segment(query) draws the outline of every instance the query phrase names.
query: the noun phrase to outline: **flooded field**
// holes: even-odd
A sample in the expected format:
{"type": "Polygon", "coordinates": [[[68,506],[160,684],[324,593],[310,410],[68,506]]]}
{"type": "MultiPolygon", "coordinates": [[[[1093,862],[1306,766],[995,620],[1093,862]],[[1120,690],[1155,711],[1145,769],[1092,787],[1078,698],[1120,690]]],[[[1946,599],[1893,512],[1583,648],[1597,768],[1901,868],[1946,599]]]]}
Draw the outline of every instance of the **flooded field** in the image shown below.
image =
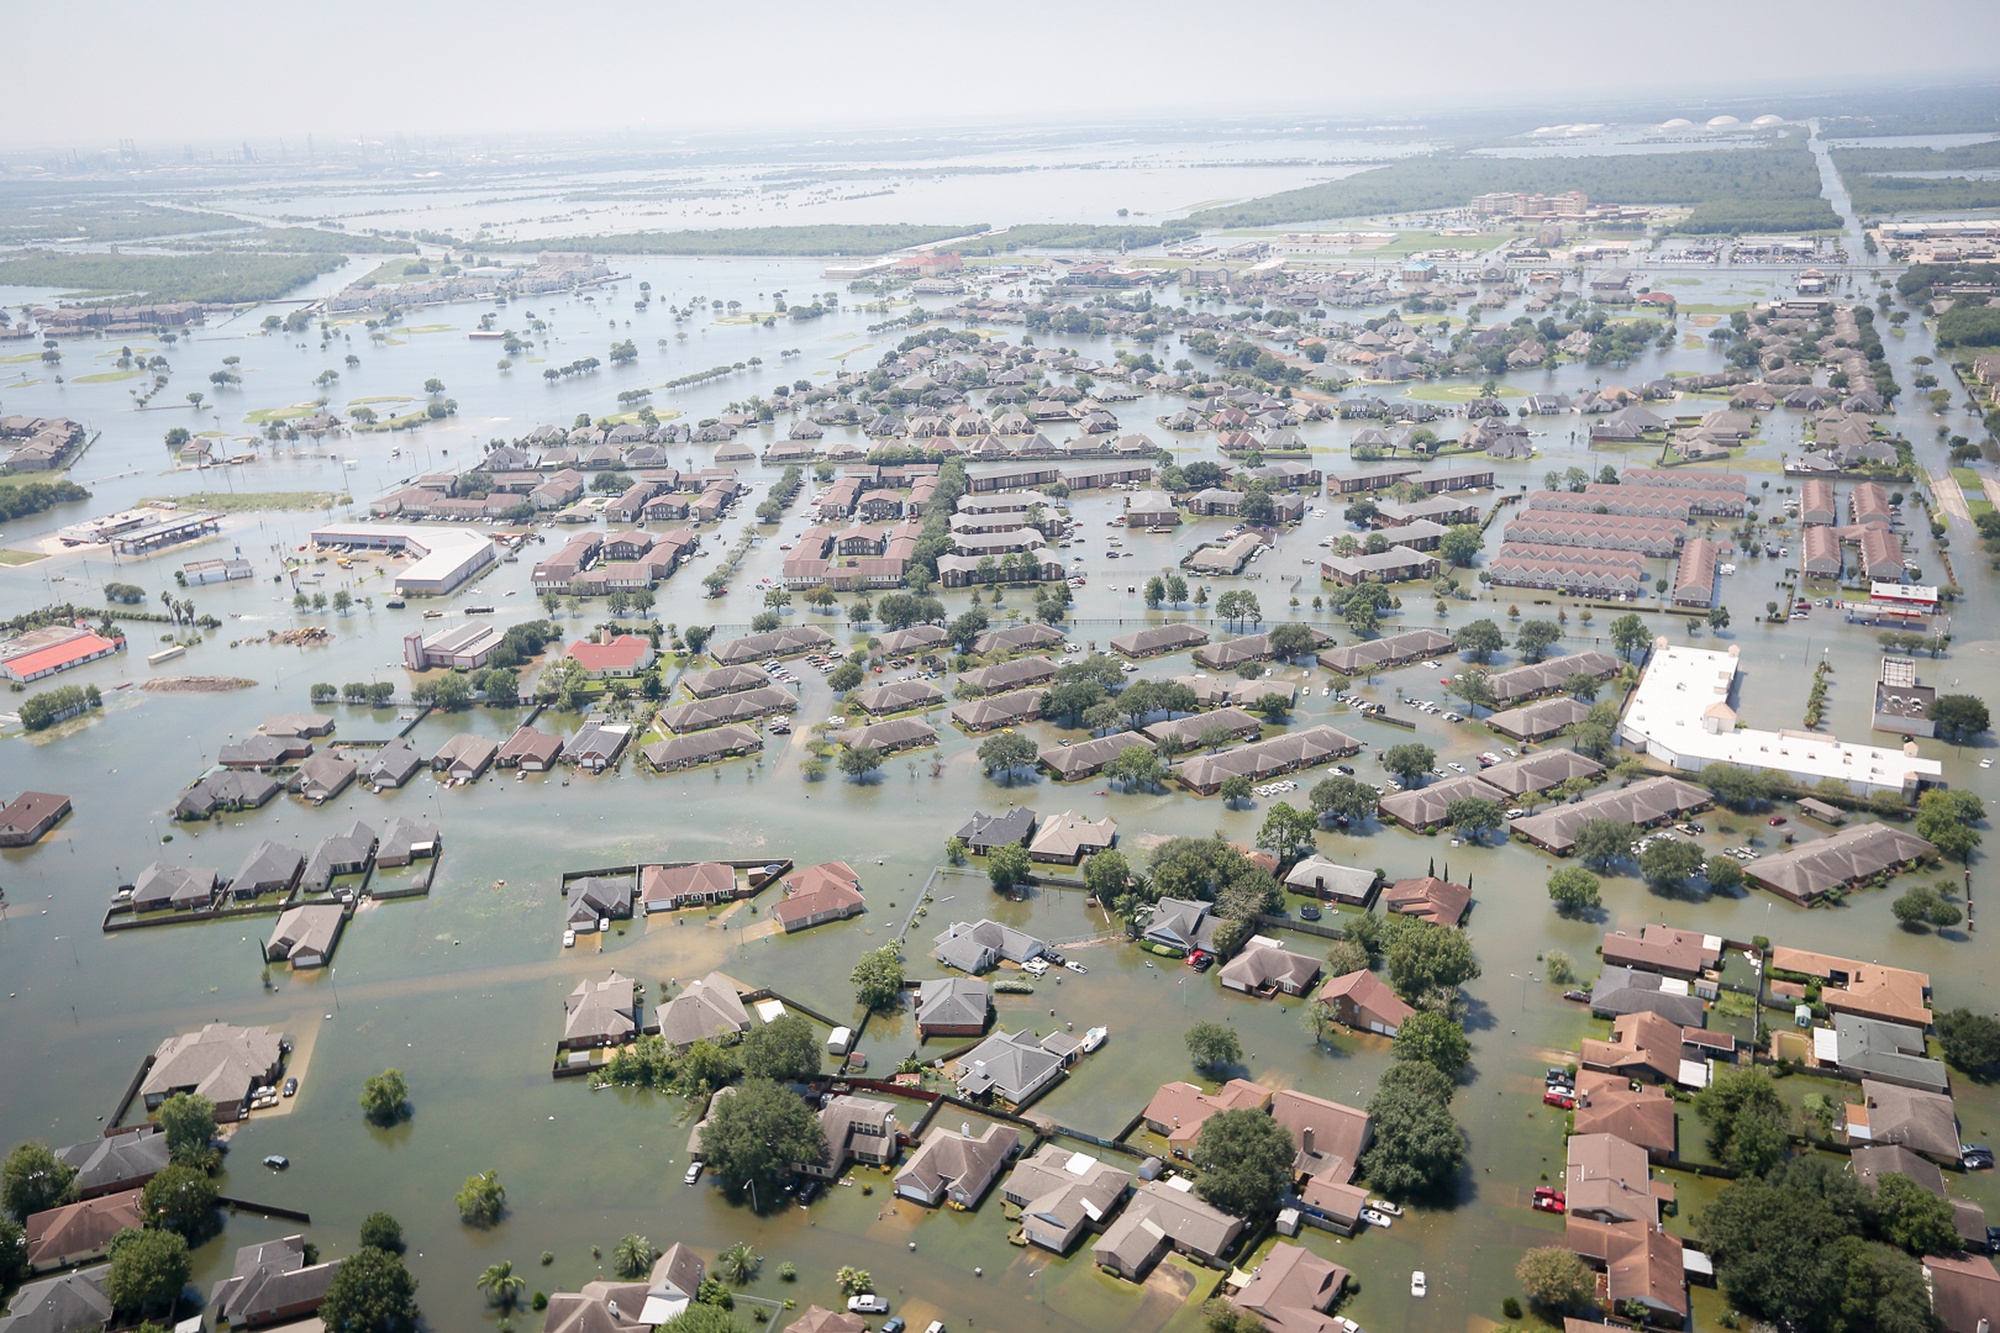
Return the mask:
{"type": "MultiPolygon", "coordinates": [[[[936,1317],[1002,1333],[1048,1328],[1193,1332],[1191,1272],[1167,1264],[1142,1288],[1010,1243],[997,1197],[973,1214],[918,1212],[869,1171],[812,1204],[758,1215],[681,1181],[691,1112],[679,1100],[549,1078],[566,992],[614,966],[655,994],[717,968],[845,1022],[857,1017],[847,976],[858,954],[896,938],[964,818],[1013,804],[1115,818],[1129,855],[1179,833],[1252,841],[1271,800],[1232,810],[1219,800],[983,777],[971,739],[934,714],[940,748],[892,758],[872,783],[802,780],[803,735],[835,702],[809,671],[796,731],[752,759],[658,777],[631,758],[609,775],[499,775],[451,791],[424,775],[382,796],[355,787],[317,810],[291,798],[207,825],[172,825],[166,814],[181,789],[268,714],[305,708],[312,682],[390,681],[405,689],[401,637],[489,606],[501,626],[539,616],[527,553],[441,601],[393,612],[380,565],[322,566],[318,590],[374,597],[374,606],[297,617],[277,567],[326,511],[232,514],[219,538],[144,560],[72,552],[0,569],[0,607],[12,613],[53,600],[99,605],[107,579],[165,590],[182,561],[242,553],[259,577],[188,593],[224,627],[156,673],[144,661],[156,627],[134,622],[131,651],[61,677],[106,691],[103,714],[0,745],[4,784],[71,794],[77,811],[36,849],[0,853],[0,1047],[23,1076],[0,1080],[0,1140],[75,1141],[99,1133],[140,1061],[164,1036],[214,1020],[271,1024],[312,1045],[300,1093],[284,1116],[254,1119],[234,1137],[223,1193],[311,1212],[311,1234],[329,1256],[347,1252],[361,1216],[384,1208],[404,1221],[429,1325],[445,1333],[491,1326],[472,1280],[486,1264],[509,1258],[544,1292],[605,1275],[610,1247],[630,1231],[712,1253],[742,1238],[767,1258],[751,1297],[834,1304],[837,1266],[867,1267],[910,1324],[936,1317]],[[446,849],[430,896],[361,909],[323,975],[263,974],[268,917],[102,934],[111,889],[154,858],[231,869],[260,838],[310,844],[357,817],[379,827],[398,814],[437,822],[446,849]],[[853,864],[869,899],[863,917],[785,938],[750,930],[765,909],[622,924],[597,947],[561,948],[563,871],[644,860],[765,857],[853,864]],[[362,1080],[390,1065],[407,1072],[415,1117],[390,1131],[369,1127],[356,1104],[362,1080]],[[451,1197],[467,1174],[497,1168],[511,1215],[489,1232],[459,1226],[451,1197]],[[216,694],[145,694],[136,683],[184,671],[249,677],[255,688],[216,694]],[[269,646],[263,635],[310,622],[333,630],[327,647],[269,646]],[[293,1161],[282,1175],[255,1164],[274,1151],[293,1161]]],[[[654,395],[653,407],[698,420],[755,391],[875,364],[903,331],[869,332],[886,314],[846,309],[809,324],[671,320],[664,306],[704,296],[761,310],[830,289],[819,261],[614,259],[621,282],[592,294],[517,301],[552,322],[550,339],[501,372],[493,345],[464,337],[490,306],[420,310],[378,342],[359,321],[338,322],[331,347],[257,333],[264,308],[216,320],[173,349],[173,397],[237,355],[244,382],[201,406],[133,410],[126,385],[78,382],[118,345],[67,342],[61,386],[33,365],[0,364],[6,411],[77,417],[100,436],[71,473],[95,498],[6,528],[0,548],[34,554],[56,526],[154,497],[220,491],[346,493],[358,507],[420,471],[469,464],[486,440],[616,411],[616,393],[756,356],[763,362],[714,385],[654,395]],[[425,430],[270,447],[243,468],[175,472],[160,437],[174,425],[249,438],[253,414],[310,401],[330,367],[332,410],[445,381],[459,414],[425,430]],[[540,373],[630,337],[638,363],[551,384],[540,373]]],[[[1455,1103],[1472,1147],[1458,1202],[1346,1243],[1308,1231],[1307,1243],[1357,1271],[1364,1287],[1347,1312],[1371,1330],[1460,1330],[1497,1316],[1521,1248],[1556,1238],[1559,1223],[1526,1207],[1531,1186],[1562,1167],[1562,1113],[1542,1106],[1534,1075],[1603,1027],[1560,998],[1542,959],[1561,948],[1591,977],[1600,933],[1661,921],[1928,969],[1941,1007],[2000,1008],[1990,935],[1899,931],[1880,890],[1810,913],[1758,894],[1683,902],[1614,876],[1598,921],[1556,917],[1544,890],[1550,860],[1523,843],[1464,847],[1371,824],[1318,839],[1327,857],[1401,876],[1444,870],[1475,888],[1470,930],[1485,973],[1469,987],[1474,1066],[1455,1103]],[[1410,1268],[1431,1274],[1428,1302],[1407,1299],[1410,1268]]],[[[1361,1105],[1390,1057],[1381,1039],[1315,1041],[1296,1000],[1254,1001],[1121,942],[1078,892],[1051,889],[1004,901],[976,874],[943,874],[905,944],[912,977],[937,975],[929,941],[953,920],[993,916],[1065,945],[1090,971],[1042,979],[1032,996],[998,996],[1002,1028],[1109,1027],[1111,1040],[1035,1108],[1056,1124],[1115,1136],[1163,1081],[1192,1076],[1180,1034],[1198,1018],[1236,1026],[1251,1077],[1361,1105]]],[[[1741,716],[1752,726],[1798,727],[1811,664],[1833,665],[1825,728],[1853,740],[1868,732],[1878,650],[1873,632],[1819,612],[1811,622],[1763,623],[1778,571],[1760,558],[1721,582],[1733,625],[1700,641],[1744,646],[1741,716]]],[[[1121,496],[1089,492],[1069,502],[1085,542],[1070,638],[1086,647],[1161,619],[1196,619],[1222,638],[1205,608],[1149,613],[1135,590],[1225,521],[1126,537],[1117,560],[1104,555],[1121,496]]],[[[1925,683],[1989,694],[2000,673],[2000,597],[1965,524],[1953,525],[1951,552],[1961,586],[1949,656],[1918,662],[1925,683]]],[[[1312,620],[1320,540],[1343,530],[1338,502],[1326,501],[1240,579],[1212,583],[1256,592],[1267,620],[1312,620]]],[[[726,599],[703,599],[698,563],[661,589],[657,619],[742,633],[801,518],[762,531],[726,599]]],[[[1386,630],[1565,612],[1565,650],[1597,646],[1615,613],[1568,600],[1482,592],[1435,615],[1427,589],[1411,588],[1386,630]]],[[[1500,493],[1536,487],[1548,469],[1651,463],[1653,450],[1590,450],[1579,417],[1530,419],[1540,457],[1496,464],[1500,493]]],[[[1508,376],[1508,391],[1570,391],[1719,366],[1705,341],[1613,369],[1576,365],[1508,376]]],[[[1292,725],[1326,722],[1363,739],[1362,776],[1380,776],[1367,751],[1411,737],[1328,699],[1322,671],[1288,669],[1306,688],[1292,725]]],[[[1777,493],[1804,414],[1776,411],[1735,465],[1777,493]]],[[[1675,280],[1683,303],[1728,308],[1781,293],[1776,281],[1726,272],[1675,280]]],[[[425,755],[458,730],[504,737],[525,709],[426,718],[411,738],[425,755]]],[[[1178,399],[1121,404],[1119,419],[1191,459],[1215,456],[1213,437],[1172,437],[1154,424],[1178,399]]],[[[1493,733],[1419,716],[1416,737],[1469,767],[1493,733]]],[[[907,1017],[872,1021],[861,1046],[877,1071],[920,1049],[907,1017]]],[[[235,1247],[287,1228],[243,1216],[200,1253],[199,1282],[221,1276],[235,1247]]],[[[1953,785],[1994,796],[1981,749],[1923,743],[1953,785]]],[[[1959,1081],[1959,1109],[1969,1139],[2000,1133],[2000,1092],[1959,1081]]],[[[395,710],[333,705],[339,739],[385,738],[400,726],[395,710]]],[[[1417,666],[1380,675],[1363,694],[1441,699],[1440,672],[1417,666]]],[[[1702,844],[1774,846],[1779,830],[1717,811],[1702,844]]],[[[1315,467],[1343,469],[1356,422],[1306,426],[1315,467]]],[[[1906,395],[1895,425],[1941,470],[1934,420],[1906,395]]],[[[1929,343],[1916,324],[1888,347],[1904,384],[1929,343]]],[[[1953,1180],[1953,1191],[2000,1210],[1991,1175],[1953,1180]]],[[[794,608],[790,620],[825,625],[842,644],[871,632],[794,608]]],[[[748,505],[703,540],[722,551],[752,519],[748,505]]],[[[1107,360],[1125,345],[1078,334],[1062,344],[1107,360]]],[[[1674,1230],[1686,1234],[1702,1188],[1685,1181],[1674,1230]]],[[[1680,642],[1693,631],[1642,603],[1648,624],[1680,642]]],[[[1927,581],[1947,579],[1927,536],[1916,543],[1927,581]]],[[[1145,665],[1147,677],[1193,671],[1183,653],[1145,665]]],[[[581,719],[549,712],[538,725],[567,735],[581,719]]],[[[758,448],[783,434],[784,420],[742,437],[758,448]]],[[[759,496],[779,470],[742,465],[759,496]]],[[[602,608],[565,618],[573,637],[595,624],[602,608]]],[[[1024,729],[1042,744],[1070,734],[1040,722],[1024,729]]],[[[1014,591],[998,616],[1027,613],[1032,597],[1014,591]]],[[[1700,1152],[1700,1126],[1684,1115],[1683,1148],[1700,1152]]],[[[701,467],[715,445],[684,450],[701,467]]]]}

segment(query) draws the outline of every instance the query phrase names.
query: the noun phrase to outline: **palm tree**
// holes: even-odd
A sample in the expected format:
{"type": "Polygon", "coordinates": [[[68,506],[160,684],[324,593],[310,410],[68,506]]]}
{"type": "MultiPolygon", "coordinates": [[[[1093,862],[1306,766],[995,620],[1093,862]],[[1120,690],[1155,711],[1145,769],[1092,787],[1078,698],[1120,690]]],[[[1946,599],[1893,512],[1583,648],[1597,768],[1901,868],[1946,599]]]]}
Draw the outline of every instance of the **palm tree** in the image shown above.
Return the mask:
{"type": "Polygon", "coordinates": [[[628,1234],[620,1240],[614,1248],[613,1255],[614,1267],[620,1277],[631,1280],[646,1276],[658,1255],[648,1238],[635,1234],[628,1234]]]}
{"type": "Polygon", "coordinates": [[[477,1289],[486,1292],[489,1300],[504,1310],[512,1308],[527,1285],[527,1281],[515,1273],[511,1261],[502,1261],[486,1268],[475,1283],[477,1289]]]}
{"type": "Polygon", "coordinates": [[[735,1286],[741,1286],[750,1281],[761,1264],[762,1257],[754,1253],[747,1242],[739,1242],[721,1252],[716,1261],[716,1272],[726,1281],[735,1286]]]}

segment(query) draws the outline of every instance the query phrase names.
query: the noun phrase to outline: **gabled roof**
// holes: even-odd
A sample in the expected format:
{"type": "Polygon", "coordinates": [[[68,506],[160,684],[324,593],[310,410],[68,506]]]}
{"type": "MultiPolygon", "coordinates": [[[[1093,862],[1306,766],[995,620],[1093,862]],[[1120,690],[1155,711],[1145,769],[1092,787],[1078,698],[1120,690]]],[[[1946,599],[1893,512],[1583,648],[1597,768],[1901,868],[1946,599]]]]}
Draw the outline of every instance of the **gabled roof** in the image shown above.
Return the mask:
{"type": "Polygon", "coordinates": [[[32,1271],[60,1266],[74,1259],[102,1255],[118,1231],[145,1226],[145,1214],[139,1189],[131,1189],[31,1214],[25,1220],[26,1259],[32,1271]]]}
{"type": "Polygon", "coordinates": [[[1399,1027],[1417,1012],[1394,993],[1388,983],[1372,971],[1361,969],[1332,978],[1318,991],[1317,1002],[1329,1005],[1345,998],[1358,1008],[1370,1012],[1388,1026],[1399,1027]]]}
{"type": "Polygon", "coordinates": [[[1435,924],[1457,926],[1463,919],[1471,903],[1471,888],[1429,875],[1393,882],[1384,893],[1383,900],[1386,910],[1405,915],[1415,916],[1435,924]]]}
{"type": "Polygon", "coordinates": [[[991,988],[986,982],[967,976],[925,980],[919,983],[916,1015],[919,1026],[983,1026],[991,1007],[991,988]]]}
{"type": "Polygon", "coordinates": [[[749,1026],[749,1014],[740,997],[745,989],[740,983],[719,972],[711,973],[688,984],[681,993],[660,1008],[658,1017],[661,1034],[669,1046],[685,1047],[697,1040],[746,1031],[749,1026]]]}

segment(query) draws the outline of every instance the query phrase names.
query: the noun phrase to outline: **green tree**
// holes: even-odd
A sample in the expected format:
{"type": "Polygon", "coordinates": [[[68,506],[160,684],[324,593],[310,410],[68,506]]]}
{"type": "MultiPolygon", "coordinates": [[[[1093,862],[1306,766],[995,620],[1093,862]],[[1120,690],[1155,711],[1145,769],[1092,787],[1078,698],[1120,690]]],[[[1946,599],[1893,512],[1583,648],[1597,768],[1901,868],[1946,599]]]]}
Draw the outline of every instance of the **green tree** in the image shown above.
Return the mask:
{"type": "Polygon", "coordinates": [[[170,1157],[176,1161],[206,1165],[216,1134],[213,1103],[193,1093],[176,1093],[163,1100],[154,1113],[166,1139],[170,1157]]]}
{"type": "Polygon", "coordinates": [[[1743,1067],[1723,1071],[1695,1096],[1695,1112],[1709,1129],[1709,1147],[1718,1160],[1744,1174],[1762,1175],[1784,1161],[1789,1152],[1789,1114],[1768,1073],[1761,1068],[1743,1067]]]}
{"type": "Polygon", "coordinates": [[[1927,718],[1937,724],[1937,734],[1942,738],[1953,741],[1964,741],[1988,731],[1990,723],[1988,706],[1976,696],[1961,694],[1938,695],[1925,710],[1927,718]]]}
{"type": "Polygon", "coordinates": [[[1919,798],[1916,825],[1917,835],[1933,843],[1941,855],[1966,863],[1983,838],[1980,832],[1971,826],[1973,821],[1983,818],[1983,807],[1978,797],[1960,790],[1931,789],[1919,798]]]}
{"type": "Polygon", "coordinates": [[[1522,623],[1516,632],[1515,643],[1516,648],[1528,662],[1539,662],[1547,653],[1548,649],[1562,638],[1562,628],[1554,622],[1543,620],[1529,620],[1522,623]]]}
{"type": "Polygon", "coordinates": [[[364,1218],[359,1229],[359,1242],[361,1246],[380,1250],[391,1253],[401,1253],[405,1247],[401,1225],[396,1218],[386,1212],[376,1211],[364,1218]]]}
{"type": "Polygon", "coordinates": [[[1385,752],[1382,761],[1384,768],[1408,786],[1413,786],[1436,766],[1436,755],[1432,747],[1418,743],[1403,743],[1391,747],[1385,752]]]}
{"type": "Polygon", "coordinates": [[[1316,653],[1319,641],[1312,630],[1303,624],[1293,622],[1277,626],[1269,632],[1269,644],[1274,658],[1280,662],[1289,662],[1316,653]]]}
{"type": "Polygon", "coordinates": [[[1727,628],[1730,623],[1730,612],[1726,606],[1718,604],[1711,608],[1707,614],[1707,622],[1712,630],[1719,631],[1727,628]]]}
{"type": "Polygon", "coordinates": [[[757,1255],[748,1243],[739,1241],[725,1249],[718,1255],[714,1271],[723,1281],[738,1287],[746,1285],[753,1279],[761,1266],[762,1256],[757,1255]]]}
{"type": "Polygon", "coordinates": [[[1904,1173],[1892,1172],[1879,1176],[1875,1188],[1873,1229],[1880,1239],[1918,1256],[1956,1254],[1961,1246],[1951,1204],[1904,1173]]]}
{"type": "Polygon", "coordinates": [[[359,1100],[366,1119],[376,1125],[389,1125],[401,1120],[408,1112],[408,1090],[406,1080],[400,1070],[389,1068],[365,1081],[359,1100]]]}
{"type": "Polygon", "coordinates": [[[344,1260],[332,1280],[318,1315],[328,1333],[412,1333],[420,1315],[414,1299],[418,1284],[398,1254],[380,1248],[366,1247],[344,1260]]]}
{"type": "Polygon", "coordinates": [[[1558,912],[1565,915],[1577,915],[1601,906],[1600,879],[1588,870],[1575,866],[1558,867],[1551,873],[1548,883],[1548,893],[1558,912]]]}
{"type": "Polygon", "coordinates": [[[10,1217],[0,1216],[0,1290],[10,1290],[27,1271],[28,1250],[25,1231],[22,1225],[10,1217]]]}
{"type": "Polygon", "coordinates": [[[788,1013],[745,1034],[740,1046],[741,1066],[746,1077],[786,1082],[802,1082],[819,1075],[822,1063],[819,1043],[811,1024],[799,1014],[788,1013]]]}
{"type": "Polygon", "coordinates": [[[1195,1023],[1184,1035],[1184,1040],[1195,1068],[1207,1073],[1241,1063],[1243,1053],[1240,1040],[1232,1027],[1210,1021],[1195,1023]]]}
{"type": "Polygon", "coordinates": [[[1236,775],[1225,779],[1218,788],[1218,793],[1226,805],[1233,808],[1248,802],[1253,792],[1252,785],[1247,777],[1236,775]]]}
{"type": "Polygon", "coordinates": [[[1639,869],[1647,883],[1658,889],[1678,888],[1703,871],[1704,860],[1699,847],[1692,843],[1676,839],[1663,839],[1648,845],[1639,857],[1639,869]]]}
{"type": "Polygon", "coordinates": [[[213,1226],[219,1191],[214,1181],[205,1171],[193,1166],[173,1163],[152,1178],[144,1187],[142,1202],[149,1224],[177,1232],[195,1242],[205,1239],[213,1226]]]}
{"type": "Polygon", "coordinates": [[[865,672],[859,664],[849,661],[840,664],[826,677],[829,687],[837,693],[845,693],[860,685],[865,677],[865,672]]]}
{"type": "Polygon", "coordinates": [[[741,1327],[725,1309],[717,1305],[704,1302],[695,1302],[689,1304],[680,1314],[658,1326],[658,1333],[741,1333],[741,1327]]]}
{"type": "Polygon", "coordinates": [[[1220,1112],[1203,1123],[1189,1157],[1199,1172],[1194,1190],[1206,1203],[1247,1218],[1259,1219],[1271,1216],[1292,1181],[1296,1148],[1288,1131],[1267,1114],[1252,1108],[1220,1112]]]}
{"type": "Polygon", "coordinates": [[[1446,1014],[1427,1011],[1414,1014],[1400,1026],[1393,1041],[1393,1054],[1397,1060],[1417,1060],[1429,1063],[1448,1076],[1455,1076],[1470,1059],[1470,1044],[1461,1025],[1446,1014]]]}
{"type": "Polygon", "coordinates": [[[839,765],[843,773],[861,782],[882,767],[883,755],[877,747],[863,745],[846,747],[839,757],[839,765]]]}
{"type": "Polygon", "coordinates": [[[2000,1019],[1963,1008],[1938,1013],[1935,1020],[1935,1028],[1944,1057],[1952,1066],[1970,1074],[1980,1074],[2000,1067],[2000,1019]]]}
{"type": "Polygon", "coordinates": [[[1351,819],[1365,818],[1374,811],[1379,798],[1373,788],[1356,778],[1338,775],[1322,779],[1310,790],[1309,799],[1312,810],[1322,818],[1345,817],[1351,819]]]}
{"type": "Polygon", "coordinates": [[[1628,658],[1649,644],[1652,637],[1639,616],[1634,613],[1628,613],[1614,620],[1610,628],[1610,635],[1615,648],[1619,654],[1628,658]]]}
{"type": "Polygon", "coordinates": [[[113,1237],[110,1246],[111,1262],[105,1278],[105,1293],[117,1311],[139,1316],[156,1309],[171,1312],[192,1276],[192,1262],[186,1239],[174,1231],[127,1229],[113,1237]]]}
{"type": "Polygon", "coordinates": [[[1451,1081],[1427,1062],[1404,1060],[1386,1071],[1367,1107],[1374,1133],[1374,1142],[1360,1161],[1367,1182],[1376,1190],[1397,1197],[1440,1192],[1462,1169],[1465,1153],[1465,1135],[1450,1113],[1451,1081]]]}
{"type": "Polygon", "coordinates": [[[1475,524],[1458,524],[1450,527],[1439,540],[1438,552],[1442,559],[1452,565],[1462,567],[1471,565],[1481,549],[1483,538],[1482,530],[1475,524]]]}
{"type": "Polygon", "coordinates": [[[1722,893],[1733,893],[1743,885],[1745,877],[1741,864],[1733,858],[1717,855],[1708,858],[1704,864],[1703,873],[1711,891],[1722,893]]]}
{"type": "Polygon", "coordinates": [[[78,1169],[61,1161],[47,1145],[28,1141],[15,1147],[0,1166],[0,1202],[16,1220],[25,1221],[28,1216],[57,1206],[66,1199],[78,1169]]]}
{"type": "Polygon", "coordinates": [[[709,1116],[702,1143],[704,1158],[734,1195],[750,1192],[758,1207],[777,1207],[783,1201],[778,1187],[794,1163],[817,1161],[827,1146],[818,1120],[805,1101],[774,1082],[763,1079],[747,1079],[733,1096],[718,1099],[709,1116]]]}
{"type": "Polygon", "coordinates": [[[1038,757],[1038,749],[1033,740],[1019,733],[1002,731],[988,737],[980,743],[977,753],[985,774],[989,777],[999,774],[1005,785],[1012,785],[1013,776],[1019,769],[1035,767],[1038,757]]]}
{"type": "Polygon", "coordinates": [[[497,1171],[489,1170],[467,1178],[464,1185],[454,1198],[462,1223],[477,1227],[490,1227],[498,1221],[504,1212],[506,1203],[506,1193],[498,1178],[497,1171]]]}
{"type": "Polygon", "coordinates": [[[865,1294],[873,1290],[872,1276],[868,1271],[849,1266],[843,1266],[836,1272],[836,1282],[843,1296],[851,1297],[855,1295],[865,1294]]]}
{"type": "Polygon", "coordinates": [[[1383,955],[1393,988],[1409,1003],[1415,1004],[1427,998],[1452,995],[1462,985],[1482,974],[1466,935],[1454,928],[1411,918],[1399,929],[1383,955]]]}
{"type": "Polygon", "coordinates": [[[630,1281],[646,1277],[660,1254],[647,1237],[635,1233],[626,1235],[614,1246],[612,1254],[614,1270],[620,1278],[630,1281]]]}
{"type": "Polygon", "coordinates": [[[1034,871],[1026,849],[1015,842],[992,848],[987,857],[987,869],[990,881],[994,888],[1005,891],[1029,879],[1034,871]]]}
{"type": "Polygon", "coordinates": [[[475,1287],[486,1294],[488,1300],[505,1311],[512,1309],[527,1286],[526,1279],[515,1273],[512,1262],[503,1260],[486,1267],[476,1280],[475,1287]]]}
{"type": "Polygon", "coordinates": [[[893,944],[863,954],[849,977],[856,990],[856,1001],[869,1011],[889,1011],[900,1005],[905,972],[901,958],[893,944]]]}
{"type": "Polygon", "coordinates": [[[1504,634],[1491,619],[1479,618],[1460,628],[1456,636],[1457,647],[1470,660],[1476,663],[1485,663],[1504,646],[1504,634]]]}
{"type": "Polygon", "coordinates": [[[1116,849],[1107,849],[1090,855],[1082,864],[1083,877],[1091,895],[1100,903],[1108,906],[1129,889],[1133,882],[1133,873],[1125,855],[1116,849]]]}
{"type": "Polygon", "coordinates": [[[1585,1308],[1593,1303],[1595,1295],[1595,1277],[1575,1252],[1564,1246],[1545,1246],[1528,1250],[1517,1264],[1515,1275],[1530,1303],[1551,1312],[1585,1308]]]}
{"type": "Polygon", "coordinates": [[[1444,820],[1448,825],[1477,840],[1488,831],[1502,827],[1505,822],[1505,811],[1499,803],[1489,798],[1475,797],[1459,797],[1448,804],[1444,820]]]}
{"type": "Polygon", "coordinates": [[[1287,802],[1279,801],[1270,808],[1256,838],[1256,846],[1285,864],[1315,851],[1315,836],[1318,826],[1318,818],[1309,812],[1297,809],[1287,802]]]}
{"type": "Polygon", "coordinates": [[[1701,780],[1723,804],[1734,810],[1745,811],[1761,808],[1771,798],[1771,778],[1766,771],[1722,763],[1709,765],[1701,771],[1701,780]]]}
{"type": "Polygon", "coordinates": [[[1594,819],[1585,822],[1575,833],[1574,853],[1584,864],[1602,869],[1629,858],[1640,833],[1635,825],[1610,819],[1594,819]]]}

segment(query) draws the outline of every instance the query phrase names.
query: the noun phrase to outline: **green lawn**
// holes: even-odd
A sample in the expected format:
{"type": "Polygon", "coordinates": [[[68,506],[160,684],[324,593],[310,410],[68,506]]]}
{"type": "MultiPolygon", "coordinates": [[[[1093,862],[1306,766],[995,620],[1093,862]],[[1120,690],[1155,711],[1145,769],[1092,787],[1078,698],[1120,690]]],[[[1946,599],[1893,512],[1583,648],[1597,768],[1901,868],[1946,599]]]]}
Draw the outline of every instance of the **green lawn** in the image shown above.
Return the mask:
{"type": "Polygon", "coordinates": [[[83,384],[111,383],[135,378],[145,375],[145,370],[130,370],[103,372],[74,378],[70,383],[83,384]]]}
{"type": "Polygon", "coordinates": [[[289,407],[257,409],[246,414],[244,419],[247,423],[257,425],[300,419],[313,414],[319,410],[318,403],[300,403],[289,407]]]}
{"type": "MultiPolygon", "coordinates": [[[[352,503],[352,497],[323,491],[298,492],[248,492],[196,493],[172,497],[173,501],[186,508],[212,510],[226,513],[260,511],[312,511],[352,503]]],[[[140,502],[146,504],[157,502],[149,499],[140,502]]]]}
{"type": "MultiPolygon", "coordinates": [[[[1477,385],[1453,385],[1422,384],[1411,386],[1407,391],[1408,397],[1421,401],[1458,403],[1481,397],[1481,387],[1477,385]]],[[[1494,395],[1502,399],[1521,399],[1528,396],[1528,391],[1511,385],[1499,384],[1494,395]]]]}
{"type": "Polygon", "coordinates": [[[22,566],[48,558],[42,553],[0,548],[0,566],[22,566]]]}

